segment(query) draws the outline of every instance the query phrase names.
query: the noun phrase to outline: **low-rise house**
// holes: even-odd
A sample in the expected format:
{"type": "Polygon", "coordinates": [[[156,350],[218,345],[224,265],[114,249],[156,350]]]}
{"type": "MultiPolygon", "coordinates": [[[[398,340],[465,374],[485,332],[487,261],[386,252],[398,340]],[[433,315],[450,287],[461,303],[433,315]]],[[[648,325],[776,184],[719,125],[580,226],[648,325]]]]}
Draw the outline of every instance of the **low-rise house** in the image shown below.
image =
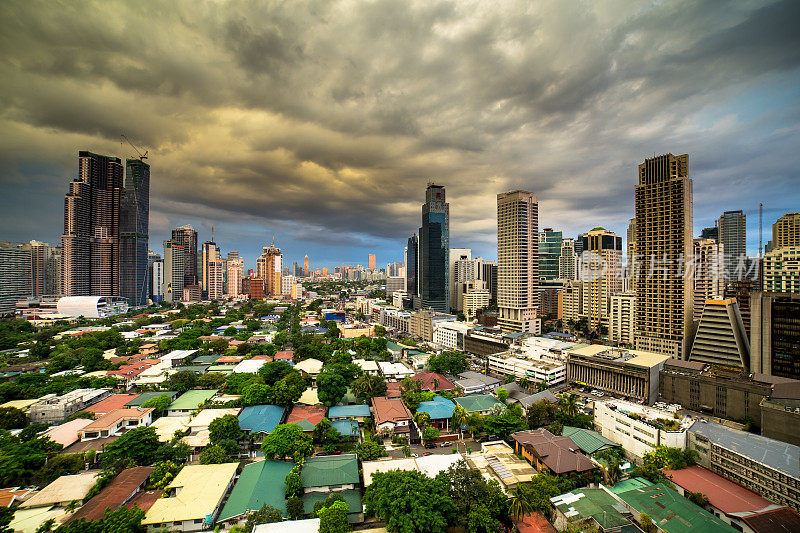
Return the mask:
{"type": "Polygon", "coordinates": [[[254,527],[253,533],[318,533],[320,526],[321,518],[312,518],[310,519],[295,520],[273,523],[259,524],[254,527]]]}
{"type": "Polygon", "coordinates": [[[294,350],[288,350],[286,351],[277,351],[274,357],[275,361],[281,360],[291,362],[294,356],[294,350]]]}
{"type": "Polygon", "coordinates": [[[14,505],[24,501],[35,493],[35,489],[27,488],[12,487],[8,488],[0,489],[0,507],[11,507],[14,505]]]}
{"type": "Polygon", "coordinates": [[[189,414],[199,409],[205,402],[213,397],[217,392],[217,390],[189,390],[180,396],[169,405],[167,412],[168,416],[177,416],[189,414]]]}
{"type": "Polygon", "coordinates": [[[72,475],[65,475],[58,478],[21,504],[19,508],[52,507],[65,507],[69,505],[74,501],[82,504],[90,490],[95,484],[100,471],[90,471],[72,475]]]}
{"type": "Polygon", "coordinates": [[[437,395],[430,401],[426,401],[420,402],[417,413],[423,412],[429,415],[430,419],[430,424],[441,430],[446,430],[450,428],[450,421],[453,415],[455,408],[454,402],[446,398],[437,395]]]}
{"type": "Polygon", "coordinates": [[[98,438],[120,435],[134,429],[149,426],[152,422],[152,418],[153,408],[124,408],[115,410],[102,416],[79,430],[78,433],[81,441],[91,440],[98,438]]]}
{"type": "Polygon", "coordinates": [[[396,362],[379,361],[378,364],[380,370],[383,376],[388,380],[401,381],[406,377],[414,374],[414,372],[402,363],[396,362]]]}
{"type": "Polygon", "coordinates": [[[136,394],[112,394],[103,399],[98,402],[93,404],[86,408],[87,411],[93,412],[96,418],[100,417],[116,410],[125,408],[129,402],[134,400],[139,396],[136,394]]]}
{"type": "Polygon", "coordinates": [[[475,394],[491,392],[495,390],[502,383],[499,379],[480,373],[472,371],[466,371],[458,375],[454,383],[466,394],[475,394]]]}
{"type": "Polygon", "coordinates": [[[140,466],[123,470],[113,480],[66,521],[68,523],[82,519],[93,521],[102,519],[106,510],[115,511],[132,499],[144,488],[148,478],[155,469],[151,467],[140,466]]]}
{"type": "Polygon", "coordinates": [[[498,387],[508,391],[507,403],[517,403],[525,409],[538,402],[543,400],[552,403],[557,403],[558,399],[552,391],[548,389],[543,391],[531,394],[522,389],[517,383],[511,382],[513,383],[504,384],[498,387]]]}
{"type": "Polygon", "coordinates": [[[158,358],[164,362],[168,363],[170,367],[175,368],[182,366],[184,360],[189,359],[190,361],[199,350],[174,350],[158,358]]]}
{"type": "Polygon", "coordinates": [[[198,531],[212,528],[222,504],[235,479],[238,463],[224,463],[211,465],[189,465],[184,467],[167,487],[169,497],[158,499],[147,512],[142,522],[149,532],[158,532],[165,528],[172,531],[198,531]]]}
{"type": "Polygon", "coordinates": [[[29,417],[32,423],[44,423],[48,424],[61,423],[68,417],[76,412],[82,411],[92,404],[97,402],[110,395],[110,389],[88,389],[77,389],[64,394],[60,396],[52,395],[48,395],[42,398],[40,402],[32,406],[30,410],[29,417]]]}
{"type": "Polygon", "coordinates": [[[365,404],[357,404],[353,405],[333,406],[328,409],[328,418],[333,422],[339,420],[354,420],[361,424],[371,417],[369,406],[365,404]]]}
{"type": "Polygon", "coordinates": [[[358,359],[354,359],[352,364],[359,366],[364,373],[371,375],[379,375],[379,367],[376,361],[372,360],[358,359]]]}
{"type": "Polygon", "coordinates": [[[221,409],[204,409],[201,411],[189,421],[188,426],[192,433],[208,430],[211,423],[218,418],[228,415],[239,416],[240,408],[223,408],[221,409]]]}
{"type": "Polygon", "coordinates": [[[246,373],[257,374],[259,370],[267,361],[259,359],[248,359],[240,362],[232,369],[233,373],[246,373]]]}
{"type": "Polygon", "coordinates": [[[187,430],[189,422],[191,418],[188,414],[181,416],[165,416],[157,418],[151,425],[155,430],[160,442],[169,442],[174,436],[177,431],[183,432],[187,430]]]}
{"type": "Polygon", "coordinates": [[[80,440],[79,431],[88,425],[93,423],[93,419],[77,418],[73,420],[50,428],[41,436],[50,438],[53,441],[61,444],[65,448],[80,440]]]}
{"type": "Polygon", "coordinates": [[[494,396],[482,394],[474,394],[455,398],[455,402],[463,408],[464,408],[467,413],[477,413],[483,415],[491,414],[495,409],[503,409],[504,405],[496,398],[494,396]]]}
{"type": "Polygon", "coordinates": [[[326,410],[324,406],[320,405],[308,406],[294,405],[287,417],[286,424],[296,424],[300,425],[304,432],[312,432],[316,426],[325,416],[326,410]]]}
{"type": "Polygon", "coordinates": [[[245,465],[234,487],[219,516],[218,522],[228,525],[243,525],[249,513],[258,511],[264,504],[269,505],[277,509],[285,516],[286,512],[285,485],[285,478],[295,466],[291,463],[280,461],[265,460],[245,465]]]}
{"type": "Polygon", "coordinates": [[[456,389],[456,385],[442,374],[431,372],[423,372],[413,376],[410,378],[421,383],[420,384],[421,390],[434,392],[449,391],[453,391],[456,389]]]}
{"type": "Polygon", "coordinates": [[[316,388],[309,387],[305,389],[296,403],[311,406],[317,405],[321,404],[318,395],[316,388]]]}
{"type": "Polygon", "coordinates": [[[383,397],[374,397],[372,400],[372,412],[375,423],[376,430],[380,433],[384,433],[406,434],[410,432],[410,424],[412,419],[412,415],[401,399],[391,399],[383,397]]]}
{"type": "Polygon", "coordinates": [[[378,472],[385,473],[393,470],[412,471],[419,471],[433,478],[439,473],[447,471],[451,466],[464,459],[460,453],[454,454],[438,454],[419,457],[415,457],[392,459],[386,458],[373,461],[366,461],[362,463],[362,469],[364,481],[364,486],[367,487],[371,484],[373,475],[378,472]]]}
{"type": "Polygon", "coordinates": [[[315,502],[324,500],[333,493],[341,495],[349,507],[348,520],[352,522],[359,522],[363,520],[362,507],[360,493],[360,479],[356,454],[342,454],[342,455],[320,456],[309,457],[304,463],[301,472],[304,509],[307,514],[312,514],[315,502]]]}
{"type": "Polygon", "coordinates": [[[590,471],[598,467],[587,457],[581,452],[579,448],[570,438],[562,436],[555,436],[546,429],[540,429],[516,432],[511,435],[511,439],[515,442],[515,451],[526,459],[539,471],[545,471],[557,475],[572,475],[590,471]]]}
{"type": "Polygon", "coordinates": [[[589,524],[601,531],[639,531],[632,523],[630,519],[621,512],[619,503],[613,496],[603,489],[586,487],[551,498],[549,498],[554,508],[554,522],[557,529],[563,531],[580,524],[589,524]]]}
{"type": "Polygon", "coordinates": [[[256,405],[245,407],[238,415],[240,429],[251,435],[261,435],[268,434],[276,428],[283,420],[286,411],[284,407],[273,405],[256,405]]]}
{"type": "Polygon", "coordinates": [[[473,453],[469,455],[470,462],[486,477],[495,478],[505,490],[514,489],[519,483],[530,482],[538,473],[528,462],[517,457],[513,449],[504,441],[482,442],[480,453],[473,453]]]}
{"type": "Polygon", "coordinates": [[[178,391],[148,391],[140,394],[135,398],[125,404],[125,407],[140,407],[150,400],[162,396],[167,396],[173,402],[178,396],[178,391]]]}
{"type": "Polygon", "coordinates": [[[317,376],[322,372],[323,366],[323,362],[317,359],[311,358],[298,362],[295,366],[296,370],[300,371],[301,375],[306,376],[311,378],[313,384],[316,380],[317,376]]]}
{"type": "Polygon", "coordinates": [[[569,426],[564,426],[562,430],[562,436],[568,437],[587,455],[591,456],[596,453],[607,449],[620,448],[621,445],[603,437],[599,432],[582,428],[578,428],[569,426]]]}

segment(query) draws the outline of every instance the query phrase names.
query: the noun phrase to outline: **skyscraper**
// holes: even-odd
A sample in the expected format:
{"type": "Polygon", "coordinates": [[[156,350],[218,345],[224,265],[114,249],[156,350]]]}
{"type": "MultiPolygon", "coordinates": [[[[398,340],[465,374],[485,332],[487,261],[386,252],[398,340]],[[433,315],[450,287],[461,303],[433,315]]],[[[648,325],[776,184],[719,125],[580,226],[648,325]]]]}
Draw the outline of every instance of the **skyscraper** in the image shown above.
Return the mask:
{"type": "Polygon", "coordinates": [[[369,254],[368,259],[368,263],[369,267],[368,268],[373,271],[376,267],[376,258],[375,254],[369,254]]]}
{"type": "Polygon", "coordinates": [[[420,254],[419,262],[420,288],[420,304],[423,309],[428,308],[445,313],[449,313],[449,205],[446,201],[445,187],[429,183],[426,192],[426,201],[422,208],[422,225],[419,232],[420,238],[419,246],[420,254]]]}
{"type": "Polygon", "coordinates": [[[281,250],[273,245],[263,247],[262,254],[257,260],[256,274],[258,278],[262,279],[264,283],[264,294],[273,296],[282,294],[281,276],[282,268],[282,257],[281,250]]]}
{"type": "Polygon", "coordinates": [[[587,233],[583,240],[583,250],[581,276],[584,297],[583,310],[588,319],[590,326],[609,325],[610,297],[622,291],[621,271],[622,238],[614,233],[601,227],[596,227],[587,233]]]}
{"type": "Polygon", "coordinates": [[[25,243],[0,241],[0,316],[14,316],[17,300],[27,297],[32,295],[31,260],[31,244],[25,243]]]}
{"type": "Polygon", "coordinates": [[[666,154],[645,160],[638,168],[638,183],[635,187],[636,249],[638,259],[636,283],[636,348],[684,359],[688,358],[692,315],[692,283],[684,277],[684,261],[691,260],[692,250],[693,208],[692,181],[688,176],[688,155],[666,154]]]}
{"type": "Polygon", "coordinates": [[[740,210],[734,211],[725,211],[719,218],[717,222],[719,241],[723,246],[725,261],[725,272],[727,281],[731,282],[739,278],[743,273],[746,268],[746,215],[740,210]]]}
{"type": "Polygon", "coordinates": [[[120,218],[120,295],[126,298],[131,306],[138,306],[146,304],[148,297],[148,279],[149,273],[147,256],[149,243],[149,200],[150,166],[139,159],[126,159],[124,188],[121,199],[120,218]]]}
{"type": "Polygon", "coordinates": [[[789,246],[800,246],[800,211],[793,213],[788,213],[780,217],[772,226],[772,249],[789,246]]]}
{"type": "Polygon", "coordinates": [[[197,231],[194,230],[191,225],[185,225],[172,230],[172,240],[174,244],[182,247],[183,253],[182,257],[184,262],[183,269],[183,287],[198,285],[199,283],[197,266],[198,260],[197,245],[198,247],[197,231]]]}
{"type": "Polygon", "coordinates": [[[65,197],[62,268],[63,291],[65,295],[117,296],[120,292],[119,269],[120,204],[123,186],[123,169],[120,159],[96,154],[86,151],[80,151],[78,156],[79,174],[69,185],[69,191],[65,197]]]}
{"type": "Polygon", "coordinates": [[[695,238],[693,242],[694,249],[693,254],[693,319],[698,322],[702,315],[706,300],[721,300],[724,292],[724,253],[723,245],[711,239],[695,238]]]}
{"type": "Polygon", "coordinates": [[[512,331],[538,333],[538,323],[537,316],[539,300],[538,285],[539,276],[538,265],[539,261],[538,246],[538,201],[532,193],[518,190],[497,195],[498,253],[498,303],[500,314],[497,322],[501,328],[512,331]]]}
{"type": "Polygon", "coordinates": [[[448,265],[450,300],[449,307],[458,311],[462,310],[463,305],[460,301],[460,295],[463,294],[463,283],[470,281],[474,281],[476,277],[474,269],[474,264],[471,259],[471,249],[465,248],[451,248],[449,251],[449,258],[448,265]]]}
{"type": "Polygon", "coordinates": [[[800,323],[797,318],[800,314],[800,294],[784,294],[765,292],[753,292],[751,296],[751,372],[796,379],[800,379],[800,323]]]}
{"type": "Polygon", "coordinates": [[[539,278],[542,280],[553,280],[559,278],[559,268],[561,252],[562,236],[562,231],[555,231],[551,228],[545,228],[539,234],[539,278]]]}
{"type": "Polygon", "coordinates": [[[53,246],[49,244],[33,240],[34,241],[30,241],[31,253],[32,295],[36,297],[47,295],[60,295],[62,291],[61,284],[61,271],[62,253],[61,246],[53,246]]]}
{"type": "Polygon", "coordinates": [[[408,239],[407,244],[405,258],[406,290],[411,298],[419,294],[418,289],[418,239],[416,233],[408,239]]]}
{"type": "Polygon", "coordinates": [[[165,240],[163,244],[164,246],[164,259],[163,263],[164,277],[164,286],[162,293],[165,301],[170,302],[177,302],[181,300],[183,296],[184,283],[186,278],[185,273],[186,262],[185,258],[184,247],[173,240],[165,240]]]}
{"type": "Polygon", "coordinates": [[[310,273],[309,266],[309,258],[308,254],[306,254],[304,260],[304,269],[303,273],[304,277],[309,277],[310,273]]]}
{"type": "Polygon", "coordinates": [[[244,268],[243,259],[229,259],[227,263],[227,293],[231,296],[239,296],[242,292],[243,266],[244,268]]]}
{"type": "Polygon", "coordinates": [[[701,239],[711,239],[718,243],[719,239],[719,228],[716,226],[712,227],[704,228],[701,231],[701,239]]]}
{"type": "Polygon", "coordinates": [[[574,240],[570,238],[562,239],[559,258],[558,279],[567,280],[573,280],[577,279],[578,257],[575,250],[576,244],[574,240]]]}
{"type": "Polygon", "coordinates": [[[221,299],[224,293],[223,282],[223,261],[218,255],[216,258],[212,258],[207,261],[207,267],[208,271],[207,278],[207,296],[209,300],[216,300],[221,299]]]}
{"type": "Polygon", "coordinates": [[[212,241],[207,241],[202,244],[202,256],[201,260],[202,268],[202,278],[201,287],[203,291],[210,291],[211,278],[210,276],[212,267],[211,264],[214,261],[221,260],[221,253],[216,243],[212,241]]]}
{"type": "Polygon", "coordinates": [[[627,290],[635,293],[636,287],[636,272],[635,272],[637,263],[636,258],[637,251],[636,244],[636,218],[629,219],[629,224],[627,230],[627,246],[626,253],[625,278],[627,280],[628,284],[627,290]]]}

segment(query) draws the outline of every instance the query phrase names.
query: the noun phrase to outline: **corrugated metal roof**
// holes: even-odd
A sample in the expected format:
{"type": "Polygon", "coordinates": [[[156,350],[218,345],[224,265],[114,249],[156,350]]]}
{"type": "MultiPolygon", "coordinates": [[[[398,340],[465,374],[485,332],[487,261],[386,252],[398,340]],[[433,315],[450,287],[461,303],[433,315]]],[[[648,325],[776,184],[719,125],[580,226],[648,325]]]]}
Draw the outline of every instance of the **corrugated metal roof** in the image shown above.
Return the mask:
{"type": "Polygon", "coordinates": [[[303,466],[301,473],[304,488],[329,486],[349,484],[359,485],[360,481],[358,470],[356,454],[344,454],[336,456],[327,456],[311,457],[306,460],[303,466]]]}
{"type": "Polygon", "coordinates": [[[168,410],[190,410],[197,409],[199,404],[201,404],[212,397],[217,393],[217,390],[189,390],[174,401],[168,408],[168,410]]]}
{"type": "Polygon", "coordinates": [[[284,407],[273,405],[257,405],[245,407],[239,415],[239,425],[242,430],[258,433],[269,433],[282,421],[285,411],[284,407]]]}
{"type": "Polygon", "coordinates": [[[264,460],[245,466],[230,495],[219,517],[220,522],[239,516],[250,510],[259,510],[263,504],[271,505],[285,514],[285,478],[294,467],[292,463],[278,461],[264,460]]]}

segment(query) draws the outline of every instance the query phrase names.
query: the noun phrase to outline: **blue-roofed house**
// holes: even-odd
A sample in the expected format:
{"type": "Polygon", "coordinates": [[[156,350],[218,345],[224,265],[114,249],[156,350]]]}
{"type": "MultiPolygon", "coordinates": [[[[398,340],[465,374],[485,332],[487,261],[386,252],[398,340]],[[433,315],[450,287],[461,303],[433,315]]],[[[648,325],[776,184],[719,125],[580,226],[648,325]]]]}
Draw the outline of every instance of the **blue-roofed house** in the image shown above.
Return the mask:
{"type": "Polygon", "coordinates": [[[338,420],[346,420],[350,419],[355,420],[360,424],[364,424],[365,420],[371,417],[371,413],[368,405],[364,404],[333,406],[328,409],[328,419],[334,422],[338,420]]]}
{"type": "Polygon", "coordinates": [[[361,434],[358,422],[353,419],[341,419],[332,422],[332,427],[337,430],[342,437],[350,439],[358,440],[361,434]]]}
{"type": "Polygon", "coordinates": [[[430,424],[440,429],[449,429],[450,421],[453,415],[455,407],[454,402],[446,398],[437,395],[430,401],[426,401],[420,402],[417,412],[422,412],[427,413],[430,417],[430,424]]]}
{"type": "Polygon", "coordinates": [[[285,408],[280,406],[272,405],[257,405],[245,407],[238,416],[239,425],[242,430],[252,435],[258,435],[262,436],[271,432],[278,425],[282,422],[285,414],[285,408]]]}

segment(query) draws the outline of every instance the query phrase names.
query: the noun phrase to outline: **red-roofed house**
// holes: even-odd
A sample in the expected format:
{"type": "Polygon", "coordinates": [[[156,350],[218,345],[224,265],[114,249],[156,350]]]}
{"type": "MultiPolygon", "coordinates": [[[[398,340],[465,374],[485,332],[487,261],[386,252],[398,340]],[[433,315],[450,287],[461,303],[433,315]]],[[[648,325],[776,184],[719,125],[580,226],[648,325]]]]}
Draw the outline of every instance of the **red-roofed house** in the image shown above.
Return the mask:
{"type": "Polygon", "coordinates": [[[419,373],[410,378],[421,382],[420,383],[422,391],[430,391],[434,392],[445,391],[453,391],[457,386],[444,376],[440,374],[431,372],[425,372],[423,373],[419,373]]]}
{"type": "Polygon", "coordinates": [[[399,382],[386,382],[387,387],[386,398],[394,399],[399,398],[401,397],[400,385],[402,384],[399,382]]]}
{"type": "Polygon", "coordinates": [[[517,530],[521,533],[557,533],[556,528],[540,513],[524,514],[524,516],[516,522],[517,530]]]}
{"type": "Polygon", "coordinates": [[[96,418],[109,413],[112,411],[124,408],[126,404],[139,396],[138,394],[113,394],[98,402],[83,409],[94,413],[96,418]]]}
{"type": "Polygon", "coordinates": [[[316,426],[325,416],[326,412],[326,407],[319,405],[308,406],[300,405],[294,405],[287,418],[285,423],[290,424],[294,423],[299,425],[303,428],[304,432],[312,432],[316,426]]]}
{"type": "Polygon", "coordinates": [[[288,350],[290,351],[277,351],[274,357],[275,360],[285,360],[290,361],[292,360],[294,355],[294,351],[292,350],[288,350]]]}
{"type": "Polygon", "coordinates": [[[144,486],[150,474],[154,471],[153,467],[139,466],[125,469],[95,496],[91,499],[74,514],[68,518],[67,523],[84,518],[90,521],[102,519],[106,509],[116,510],[137,495],[144,486]]]}
{"type": "Polygon", "coordinates": [[[780,507],[780,508],[764,511],[743,516],[742,520],[747,526],[744,531],[750,530],[754,533],[795,533],[800,531],[800,514],[788,507],[780,507]]]}
{"type": "Polygon", "coordinates": [[[554,435],[544,428],[534,430],[516,432],[510,436],[516,442],[516,452],[529,461],[539,471],[549,471],[557,475],[565,475],[584,472],[597,468],[588,457],[584,455],[576,444],[568,437],[554,435]]]}
{"type": "Polygon", "coordinates": [[[375,422],[376,429],[381,433],[409,433],[412,416],[410,412],[401,399],[397,399],[382,397],[374,397],[372,400],[372,411],[375,422]]]}
{"type": "Polygon", "coordinates": [[[121,366],[120,369],[108,371],[108,376],[111,376],[119,378],[127,382],[134,379],[145,370],[160,362],[158,359],[145,359],[134,363],[121,366]]]}
{"type": "Polygon", "coordinates": [[[12,504],[23,501],[28,498],[31,494],[35,492],[35,489],[29,488],[22,488],[15,487],[11,488],[0,489],[0,506],[5,507],[10,507],[12,504]]]}

